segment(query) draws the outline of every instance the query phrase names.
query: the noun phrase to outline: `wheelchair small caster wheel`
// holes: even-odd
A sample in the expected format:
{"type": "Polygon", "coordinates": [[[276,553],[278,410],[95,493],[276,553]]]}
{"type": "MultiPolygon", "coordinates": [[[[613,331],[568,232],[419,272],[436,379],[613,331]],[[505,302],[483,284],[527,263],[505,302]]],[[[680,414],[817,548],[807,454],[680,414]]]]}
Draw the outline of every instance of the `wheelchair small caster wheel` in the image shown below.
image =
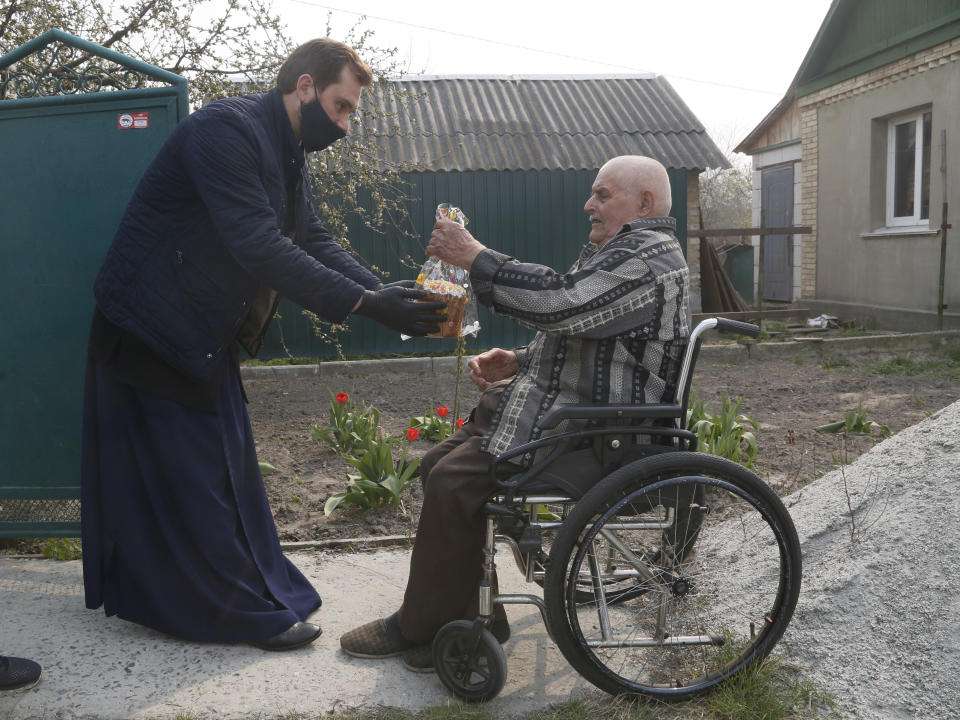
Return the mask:
{"type": "Polygon", "coordinates": [[[433,642],[433,655],[435,669],[445,687],[456,696],[468,702],[484,702],[497,696],[504,686],[506,678],[506,657],[500,644],[488,629],[481,624],[465,620],[449,622],[439,630],[433,642]]]}

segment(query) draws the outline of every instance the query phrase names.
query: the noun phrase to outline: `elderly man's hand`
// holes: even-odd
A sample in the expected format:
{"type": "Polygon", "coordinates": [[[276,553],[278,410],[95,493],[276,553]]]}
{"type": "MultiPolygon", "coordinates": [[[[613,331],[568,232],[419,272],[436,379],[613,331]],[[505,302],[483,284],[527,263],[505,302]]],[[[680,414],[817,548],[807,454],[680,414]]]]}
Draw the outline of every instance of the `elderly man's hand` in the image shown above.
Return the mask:
{"type": "Polygon", "coordinates": [[[519,369],[519,360],[514,352],[498,348],[494,348],[475,357],[468,361],[468,366],[470,373],[470,378],[479,389],[485,390],[495,382],[512,377],[519,369]]]}
{"type": "Polygon", "coordinates": [[[426,254],[462,268],[469,270],[475,258],[486,247],[473,237],[471,233],[457,223],[449,220],[441,219],[436,222],[430,237],[429,243],[426,249],[426,254]]]}

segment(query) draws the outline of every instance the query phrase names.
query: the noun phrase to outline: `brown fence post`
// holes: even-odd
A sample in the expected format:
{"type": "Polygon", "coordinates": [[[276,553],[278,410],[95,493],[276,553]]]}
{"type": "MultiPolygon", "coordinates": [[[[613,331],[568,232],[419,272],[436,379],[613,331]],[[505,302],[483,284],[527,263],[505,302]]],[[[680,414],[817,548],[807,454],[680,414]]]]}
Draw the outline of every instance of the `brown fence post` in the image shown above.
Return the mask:
{"type": "Polygon", "coordinates": [[[765,212],[761,211],[760,218],[761,216],[758,252],[758,271],[756,307],[758,311],[762,311],[763,301],[763,281],[764,259],[764,244],[765,236],[764,232],[765,226],[765,212]]]}
{"type": "Polygon", "coordinates": [[[942,215],[940,233],[941,237],[937,312],[937,331],[943,331],[943,318],[944,310],[948,308],[944,303],[945,273],[947,242],[947,232],[952,226],[948,221],[947,181],[946,146],[946,130],[941,130],[941,137],[942,152],[941,167],[943,190],[942,215]]]}

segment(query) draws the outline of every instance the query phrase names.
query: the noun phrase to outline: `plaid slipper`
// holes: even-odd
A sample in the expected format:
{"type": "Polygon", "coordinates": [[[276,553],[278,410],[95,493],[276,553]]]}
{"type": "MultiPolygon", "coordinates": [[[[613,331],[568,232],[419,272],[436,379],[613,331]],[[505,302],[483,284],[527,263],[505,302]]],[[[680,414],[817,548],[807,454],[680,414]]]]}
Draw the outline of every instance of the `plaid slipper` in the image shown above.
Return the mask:
{"type": "Polygon", "coordinates": [[[423,673],[435,672],[432,649],[432,644],[427,644],[410,648],[402,653],[402,663],[405,668],[413,672],[423,673]]]}
{"type": "Polygon", "coordinates": [[[341,647],[345,653],[354,657],[376,659],[393,657],[399,655],[414,645],[405,639],[390,618],[385,619],[381,618],[346,633],[340,639],[341,647]]]}

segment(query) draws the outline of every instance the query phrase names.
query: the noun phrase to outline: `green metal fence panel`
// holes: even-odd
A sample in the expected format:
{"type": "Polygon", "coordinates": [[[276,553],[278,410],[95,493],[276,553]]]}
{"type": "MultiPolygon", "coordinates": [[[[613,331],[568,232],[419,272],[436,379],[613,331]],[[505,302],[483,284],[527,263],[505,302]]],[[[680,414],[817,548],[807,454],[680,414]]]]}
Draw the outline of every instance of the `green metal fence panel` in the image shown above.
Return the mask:
{"type": "MultiPolygon", "coordinates": [[[[436,205],[445,201],[461,207],[469,219],[468,227],[483,244],[524,261],[536,262],[564,271],[573,263],[587,239],[589,224],[583,209],[596,175],[596,170],[571,171],[484,171],[453,173],[423,173],[404,175],[403,193],[410,199],[407,209],[412,240],[378,236],[354,222],[349,229],[350,242],[364,262],[389,273],[390,280],[416,277],[433,224],[436,205]]],[[[337,358],[338,349],[317,339],[310,322],[294,303],[282,301],[279,309],[280,319],[271,324],[260,353],[261,359],[290,357],[303,358],[337,358]]],[[[457,342],[452,339],[411,339],[407,341],[367,319],[351,317],[350,331],[339,335],[344,356],[394,355],[453,352],[457,342]]],[[[480,306],[480,333],[467,339],[468,354],[493,347],[516,347],[526,344],[534,333],[480,306]]],[[[673,199],[672,215],[678,220],[678,236],[686,252],[686,170],[669,170],[673,199]]]]}
{"type": "Polygon", "coordinates": [[[736,246],[728,250],[724,263],[734,287],[741,297],[747,304],[752,305],[754,301],[754,248],[750,246],[736,246]]]}
{"type": "Polygon", "coordinates": [[[183,79],[59,31],[51,31],[0,59],[0,69],[9,83],[0,87],[0,304],[7,309],[3,352],[0,356],[0,394],[5,404],[0,419],[0,537],[76,535],[79,531],[79,482],[82,398],[87,336],[94,304],[92,290],[94,279],[126,204],[139,178],[173,127],[188,112],[186,83],[183,79]],[[79,60],[86,53],[97,68],[87,71],[75,63],[72,85],[64,63],[79,60]],[[102,84],[105,73],[122,80],[111,81],[108,91],[102,84]],[[167,84],[159,87],[144,87],[148,81],[167,84]],[[111,73],[105,60],[122,69],[111,73]]]}

